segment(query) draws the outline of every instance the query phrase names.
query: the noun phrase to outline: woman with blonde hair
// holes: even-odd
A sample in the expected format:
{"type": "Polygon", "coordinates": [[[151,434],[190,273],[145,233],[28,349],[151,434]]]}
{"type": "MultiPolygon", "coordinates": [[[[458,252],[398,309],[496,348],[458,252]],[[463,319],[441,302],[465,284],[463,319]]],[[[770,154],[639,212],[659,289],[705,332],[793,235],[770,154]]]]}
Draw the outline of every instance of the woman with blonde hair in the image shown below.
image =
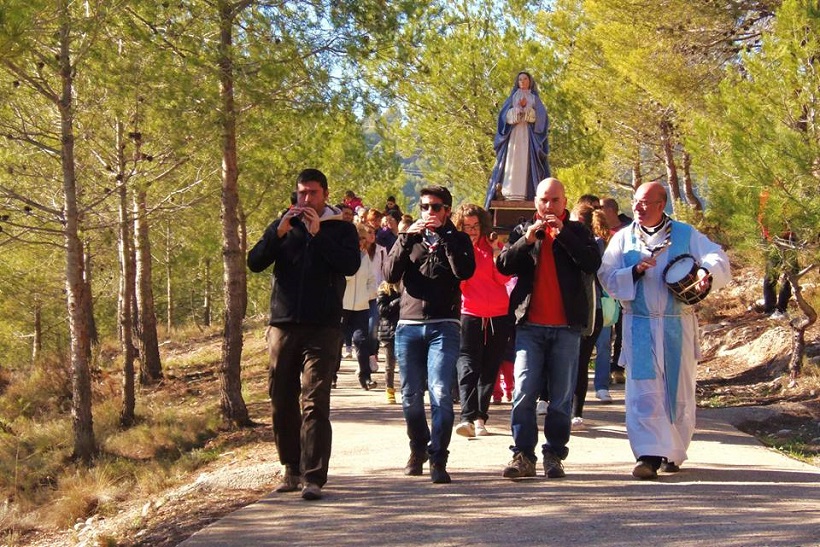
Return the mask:
{"type": "MultiPolygon", "coordinates": [[[[595,360],[594,387],[596,398],[604,404],[609,404],[613,402],[609,389],[611,358],[611,344],[614,325],[606,325],[602,323],[602,327],[595,342],[596,356],[595,360]]],[[[613,234],[603,210],[594,210],[592,218],[592,231],[602,255],[613,234]]],[[[603,288],[599,286],[601,298],[608,297],[603,288]]],[[[617,323],[617,313],[614,319],[617,323]]],[[[620,306],[616,302],[614,306],[620,306]]]]}
{"type": "MultiPolygon", "coordinates": [[[[583,411],[588,385],[588,372],[589,362],[602,328],[601,302],[600,298],[602,290],[596,276],[591,276],[590,283],[591,291],[594,295],[594,321],[589,326],[591,331],[583,333],[579,348],[578,371],[572,409],[572,419],[571,423],[573,429],[583,429],[585,425],[583,419],[583,411]]],[[[602,212],[585,203],[580,203],[572,210],[572,216],[585,224],[594,236],[600,252],[602,254],[609,236],[609,230],[605,217],[602,212]]],[[[601,400],[605,403],[612,403],[611,396],[608,401],[601,400]]],[[[606,374],[608,382],[608,369],[606,374]]]]}
{"type": "Polygon", "coordinates": [[[343,300],[343,307],[342,324],[344,332],[351,334],[353,343],[356,350],[359,369],[358,375],[360,386],[366,390],[376,386],[376,382],[371,379],[371,370],[370,359],[372,348],[369,332],[370,301],[375,301],[377,284],[372,264],[372,255],[368,251],[370,244],[367,226],[363,224],[357,224],[361,255],[361,263],[357,272],[352,276],[346,276],[346,287],[343,300]]]}

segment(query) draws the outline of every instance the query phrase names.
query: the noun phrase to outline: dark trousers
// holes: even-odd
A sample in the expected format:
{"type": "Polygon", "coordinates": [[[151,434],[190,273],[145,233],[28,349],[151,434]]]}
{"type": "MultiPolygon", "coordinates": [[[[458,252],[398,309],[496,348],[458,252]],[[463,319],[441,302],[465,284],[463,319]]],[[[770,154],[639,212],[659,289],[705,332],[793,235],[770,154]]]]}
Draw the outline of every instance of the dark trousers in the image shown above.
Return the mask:
{"type": "Polygon", "coordinates": [[[623,367],[619,365],[619,360],[622,348],[622,338],[623,311],[622,309],[617,321],[613,327],[612,342],[612,356],[610,364],[610,370],[613,371],[617,370],[624,371],[623,367]]]}
{"type": "Polygon", "coordinates": [[[461,328],[460,351],[457,363],[459,392],[461,404],[461,421],[487,420],[489,406],[496,380],[497,375],[513,325],[509,316],[501,316],[490,318],[483,318],[461,314],[461,328]]]}
{"type": "Polygon", "coordinates": [[[368,382],[371,378],[371,373],[369,359],[372,349],[369,331],[369,309],[356,311],[348,310],[343,310],[342,323],[343,332],[350,333],[352,339],[353,345],[356,350],[359,369],[358,375],[360,383],[368,382]]]}
{"type": "Polygon", "coordinates": [[[588,379],[590,359],[603,324],[603,317],[600,308],[596,310],[594,329],[590,336],[582,336],[579,347],[579,352],[578,371],[574,395],[572,417],[582,417],[588,385],[588,379]]]}
{"type": "Polygon", "coordinates": [[[773,264],[767,264],[767,268],[763,283],[764,313],[770,313],[776,310],[785,313],[792,293],[790,283],[785,277],[782,281],[779,292],[776,289],[779,276],[779,271],[773,264]]]}
{"type": "Polygon", "coordinates": [[[791,285],[784,273],[796,274],[800,271],[795,252],[789,251],[784,256],[771,250],[767,258],[763,287],[764,309],[764,313],[771,313],[776,310],[782,313],[786,312],[789,299],[791,298],[792,290],[791,285]],[[777,284],[779,280],[782,281],[779,293],[777,290],[777,284]],[[777,292],[777,299],[774,298],[777,292]]]}
{"type": "Polygon", "coordinates": [[[304,480],[322,486],[326,483],[331,452],[332,432],[329,416],[331,384],[340,346],[340,331],[338,327],[323,327],[312,325],[292,325],[269,326],[266,335],[270,360],[268,389],[271,400],[274,438],[280,461],[292,475],[302,475],[304,480]]]}
{"type": "Polygon", "coordinates": [[[394,388],[394,380],[397,361],[395,351],[395,342],[393,338],[384,340],[384,346],[386,359],[384,377],[385,375],[385,386],[388,388],[394,388]]]}

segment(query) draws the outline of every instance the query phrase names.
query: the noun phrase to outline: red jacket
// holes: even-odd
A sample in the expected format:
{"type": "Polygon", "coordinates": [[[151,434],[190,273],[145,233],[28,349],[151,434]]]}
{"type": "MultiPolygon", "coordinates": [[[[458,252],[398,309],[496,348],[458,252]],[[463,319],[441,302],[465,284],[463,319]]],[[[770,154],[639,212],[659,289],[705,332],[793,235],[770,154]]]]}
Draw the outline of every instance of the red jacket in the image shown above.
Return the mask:
{"type": "Polygon", "coordinates": [[[489,318],[508,315],[509,310],[509,298],[505,284],[510,280],[510,276],[502,275],[495,266],[492,244],[485,237],[481,237],[473,248],[475,257],[476,267],[474,275],[467,280],[461,282],[462,300],[461,313],[477,317],[489,318]]]}

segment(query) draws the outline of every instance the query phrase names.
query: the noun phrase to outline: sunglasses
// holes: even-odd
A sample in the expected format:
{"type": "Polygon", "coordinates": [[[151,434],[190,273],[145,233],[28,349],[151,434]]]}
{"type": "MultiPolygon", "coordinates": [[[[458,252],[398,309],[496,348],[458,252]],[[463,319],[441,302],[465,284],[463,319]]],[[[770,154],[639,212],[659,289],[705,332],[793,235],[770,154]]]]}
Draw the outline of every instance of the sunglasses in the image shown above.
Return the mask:
{"type": "Polygon", "coordinates": [[[442,203],[434,203],[430,204],[421,204],[420,207],[421,211],[427,211],[432,209],[432,211],[437,213],[447,206],[442,203]]]}

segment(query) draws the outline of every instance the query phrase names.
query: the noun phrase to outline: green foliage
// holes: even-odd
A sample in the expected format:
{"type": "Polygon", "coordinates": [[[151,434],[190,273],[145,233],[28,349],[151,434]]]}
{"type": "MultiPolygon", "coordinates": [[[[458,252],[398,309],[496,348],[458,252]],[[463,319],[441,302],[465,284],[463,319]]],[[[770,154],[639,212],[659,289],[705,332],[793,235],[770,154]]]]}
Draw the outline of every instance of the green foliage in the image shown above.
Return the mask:
{"type": "Polygon", "coordinates": [[[61,302],[64,277],[61,272],[60,256],[54,254],[54,248],[49,246],[32,247],[17,244],[5,246],[0,266],[0,316],[0,369],[14,370],[26,370],[31,364],[35,325],[35,309],[39,307],[43,337],[42,354],[59,353],[68,345],[65,333],[65,305],[61,302]]]}
{"type": "Polygon", "coordinates": [[[558,169],[579,160],[582,155],[592,153],[577,121],[576,96],[562,89],[563,66],[550,45],[552,37],[538,35],[551,29],[539,20],[537,11],[517,4],[507,6],[483,0],[458,4],[437,3],[406,25],[401,36],[384,52],[365,64],[367,79],[399,113],[390,120],[390,134],[397,140],[399,152],[406,158],[412,158],[428,183],[444,184],[452,188],[455,199],[482,203],[495,159],[493,141],[499,108],[511,89],[516,74],[521,70],[528,70],[533,74],[551,119],[552,164],[558,169]]]}
{"type": "Polygon", "coordinates": [[[717,93],[708,97],[708,110],[698,118],[696,138],[691,145],[699,147],[710,182],[708,196],[713,206],[723,212],[732,237],[737,240],[758,241],[763,228],[775,235],[786,229],[794,230],[800,239],[816,241],[820,224],[818,195],[816,190],[820,177],[820,135],[817,116],[820,81],[817,72],[817,57],[819,51],[820,12],[803,2],[791,0],[783,2],[770,33],[766,34],[759,50],[744,55],[742,66],[731,71],[717,93]]]}

